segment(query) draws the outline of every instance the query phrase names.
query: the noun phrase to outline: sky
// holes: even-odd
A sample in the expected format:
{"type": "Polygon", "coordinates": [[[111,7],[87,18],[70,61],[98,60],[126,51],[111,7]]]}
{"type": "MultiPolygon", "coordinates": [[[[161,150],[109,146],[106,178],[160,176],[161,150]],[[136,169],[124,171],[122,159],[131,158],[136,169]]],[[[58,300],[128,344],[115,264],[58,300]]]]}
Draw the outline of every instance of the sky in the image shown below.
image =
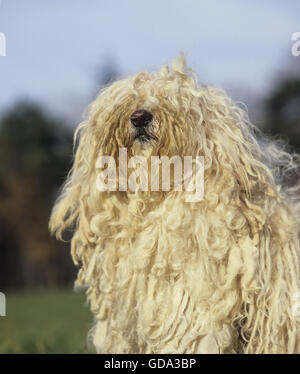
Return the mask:
{"type": "Polygon", "coordinates": [[[154,70],[170,62],[183,51],[187,54],[188,65],[197,72],[200,82],[225,88],[237,99],[260,97],[270,90],[274,81],[291,62],[300,65],[300,57],[291,56],[291,35],[300,30],[300,0],[225,0],[39,0],[2,0],[0,4],[0,31],[6,36],[6,56],[0,56],[0,114],[20,99],[36,101],[55,114],[65,117],[75,126],[81,119],[81,113],[99,88],[99,71],[111,61],[116,67],[121,77],[143,70],[154,70]]]}

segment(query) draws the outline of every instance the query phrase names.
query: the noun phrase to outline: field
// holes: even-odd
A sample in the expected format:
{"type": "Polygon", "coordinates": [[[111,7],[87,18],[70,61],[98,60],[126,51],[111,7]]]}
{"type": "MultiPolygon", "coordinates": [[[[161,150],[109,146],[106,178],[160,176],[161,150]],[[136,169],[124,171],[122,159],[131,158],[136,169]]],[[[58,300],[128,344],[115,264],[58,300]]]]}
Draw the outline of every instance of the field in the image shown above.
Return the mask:
{"type": "Polygon", "coordinates": [[[77,294],[70,290],[38,290],[40,291],[14,292],[6,292],[6,317],[0,317],[0,353],[28,353],[32,354],[37,353],[43,354],[62,353],[95,353],[92,349],[87,347],[87,333],[92,325],[93,318],[86,303],[84,293],[77,294]]]}

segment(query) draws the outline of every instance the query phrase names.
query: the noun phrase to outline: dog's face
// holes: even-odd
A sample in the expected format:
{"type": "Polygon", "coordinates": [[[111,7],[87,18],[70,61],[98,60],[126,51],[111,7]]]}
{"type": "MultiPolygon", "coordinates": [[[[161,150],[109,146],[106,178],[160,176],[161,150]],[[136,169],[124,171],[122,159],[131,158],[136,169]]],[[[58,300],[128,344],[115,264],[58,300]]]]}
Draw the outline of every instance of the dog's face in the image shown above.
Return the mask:
{"type": "Polygon", "coordinates": [[[88,190],[94,182],[99,171],[96,166],[98,158],[102,156],[111,156],[118,168],[120,149],[126,149],[128,159],[134,156],[142,156],[147,159],[149,172],[149,165],[153,156],[179,157],[182,162],[186,155],[194,160],[199,156],[204,158],[205,183],[215,185],[239,183],[246,189],[251,189],[250,182],[253,178],[247,165],[252,163],[252,154],[260,151],[248,129],[246,112],[236,106],[228,96],[220,89],[207,86],[199,85],[194,74],[186,69],[184,58],[180,57],[173,62],[171,71],[167,66],[163,66],[158,72],[148,73],[140,73],[132,77],[117,81],[103,90],[89,106],[88,119],[78,128],[82,130],[74,164],[74,175],[78,175],[78,183],[82,184],[82,180],[86,180],[88,190]]]}
{"type": "MultiPolygon", "coordinates": [[[[81,203],[90,207],[89,215],[95,214],[102,205],[104,200],[114,196],[125,201],[127,190],[132,200],[140,198],[140,193],[131,194],[135,189],[120,188],[120,177],[126,167],[131,170],[126,170],[129,177],[133,175],[132,171],[136,167],[120,160],[120,149],[126,149],[128,160],[138,159],[132,156],[142,156],[146,166],[138,169],[148,173],[148,183],[152,182],[152,155],[160,162],[165,155],[170,159],[179,158],[183,169],[178,168],[180,181],[185,182],[185,155],[194,161],[199,156],[204,159],[204,201],[214,201],[218,194],[232,198],[232,191],[249,195],[259,187],[265,186],[265,190],[269,192],[268,183],[273,183],[265,166],[261,161],[262,155],[248,124],[247,113],[239,107],[220,89],[198,84],[194,74],[186,69],[184,58],[178,58],[173,62],[171,72],[166,65],[155,73],[140,73],[135,76],[118,81],[103,90],[89,106],[88,117],[77,129],[75,139],[79,136],[73,167],[55,210],[52,227],[60,226],[60,232],[78,217],[81,203]],[[115,172],[112,179],[116,181],[117,189],[110,189],[103,194],[97,183],[100,172],[108,170],[108,166],[98,163],[99,159],[103,160],[103,155],[113,159],[112,168],[115,172]],[[58,222],[65,219],[72,212],[70,218],[62,225],[58,222]]],[[[179,191],[175,188],[175,166],[170,179],[171,189],[164,189],[161,182],[158,190],[148,186],[147,193],[142,193],[142,198],[162,200],[171,195],[168,191],[179,191]]],[[[185,190],[181,191],[178,196],[184,196],[185,190]]],[[[137,184],[141,180],[138,175],[137,184]]]]}
{"type": "MultiPolygon", "coordinates": [[[[96,140],[97,148],[102,154],[116,156],[118,148],[126,148],[131,155],[166,155],[170,157],[174,155],[184,156],[193,154],[196,145],[195,140],[199,138],[197,132],[202,115],[198,97],[195,95],[196,89],[194,80],[189,76],[178,71],[171,72],[165,67],[155,73],[141,73],[133,77],[119,81],[102,91],[95,101],[90,105],[90,117],[89,121],[93,136],[96,140]]],[[[183,64],[180,60],[176,63],[183,64]]]]}

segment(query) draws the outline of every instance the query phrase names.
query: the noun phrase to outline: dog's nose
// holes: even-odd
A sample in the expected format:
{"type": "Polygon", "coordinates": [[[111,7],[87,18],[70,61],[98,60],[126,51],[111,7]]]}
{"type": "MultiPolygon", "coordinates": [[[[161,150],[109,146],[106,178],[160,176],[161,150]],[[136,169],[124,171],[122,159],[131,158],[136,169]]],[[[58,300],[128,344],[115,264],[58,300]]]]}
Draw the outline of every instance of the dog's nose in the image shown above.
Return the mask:
{"type": "Polygon", "coordinates": [[[136,127],[140,128],[145,127],[150,123],[153,117],[153,115],[149,112],[145,110],[139,110],[137,111],[136,111],[132,114],[130,119],[132,124],[136,127]]]}

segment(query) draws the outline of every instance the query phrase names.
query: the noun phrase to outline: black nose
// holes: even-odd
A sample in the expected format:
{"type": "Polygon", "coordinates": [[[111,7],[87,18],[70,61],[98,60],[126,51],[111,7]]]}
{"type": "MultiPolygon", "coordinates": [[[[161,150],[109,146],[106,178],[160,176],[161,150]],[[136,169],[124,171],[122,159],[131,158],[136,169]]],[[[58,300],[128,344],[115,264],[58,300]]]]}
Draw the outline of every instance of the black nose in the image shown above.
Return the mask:
{"type": "Polygon", "coordinates": [[[139,128],[144,127],[146,127],[151,121],[153,117],[153,115],[149,112],[145,110],[137,110],[139,111],[135,111],[131,116],[131,121],[134,126],[139,128]]]}

